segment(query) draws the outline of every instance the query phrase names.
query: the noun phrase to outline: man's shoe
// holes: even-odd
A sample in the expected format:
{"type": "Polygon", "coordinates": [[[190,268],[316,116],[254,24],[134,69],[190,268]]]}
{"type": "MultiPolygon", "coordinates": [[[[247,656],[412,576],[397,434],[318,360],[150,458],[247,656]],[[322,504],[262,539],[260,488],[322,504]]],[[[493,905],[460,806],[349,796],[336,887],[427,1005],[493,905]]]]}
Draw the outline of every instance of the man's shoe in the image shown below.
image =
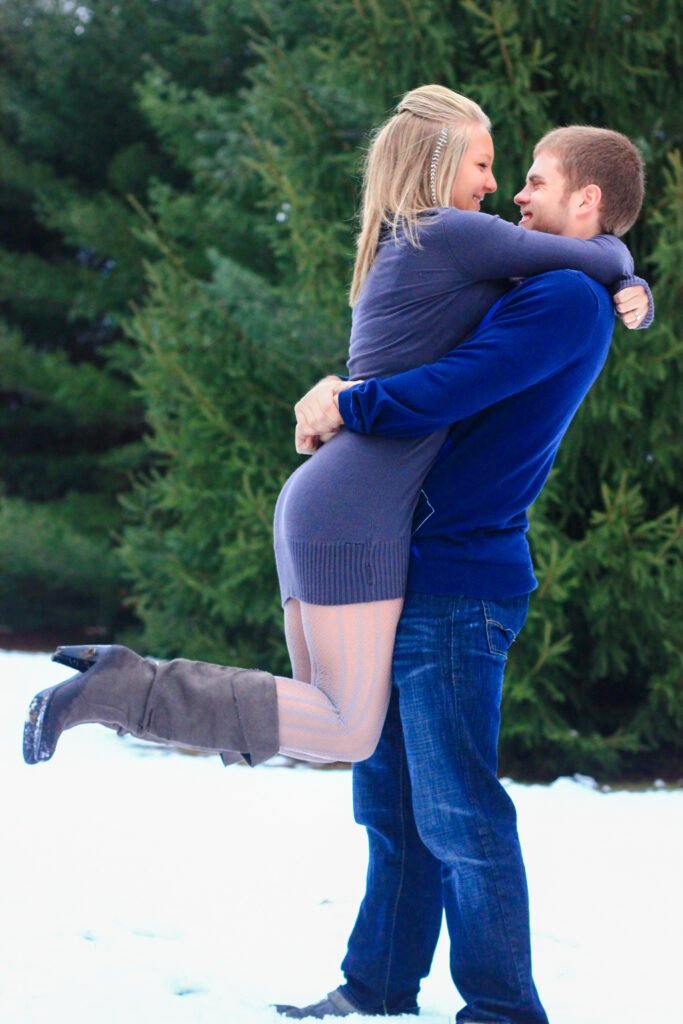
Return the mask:
{"type": "Polygon", "coordinates": [[[377,1013],[363,1009],[352,1002],[341,988],[337,988],[317,1003],[302,1007],[298,1007],[290,1005],[276,1004],[275,1009],[281,1015],[288,1018],[301,1020],[309,1018],[320,1019],[328,1017],[344,1017],[354,1014],[371,1017],[390,1017],[410,1015],[416,1016],[420,1014],[417,1006],[397,1013],[377,1013]]]}
{"type": "Polygon", "coordinates": [[[275,1004],[275,1009],[280,1015],[292,1019],[304,1019],[309,1018],[322,1019],[328,1017],[343,1017],[355,1014],[370,1016],[376,1016],[368,1013],[351,1003],[347,996],[337,988],[317,1003],[302,1007],[284,1004],[275,1004]]]}

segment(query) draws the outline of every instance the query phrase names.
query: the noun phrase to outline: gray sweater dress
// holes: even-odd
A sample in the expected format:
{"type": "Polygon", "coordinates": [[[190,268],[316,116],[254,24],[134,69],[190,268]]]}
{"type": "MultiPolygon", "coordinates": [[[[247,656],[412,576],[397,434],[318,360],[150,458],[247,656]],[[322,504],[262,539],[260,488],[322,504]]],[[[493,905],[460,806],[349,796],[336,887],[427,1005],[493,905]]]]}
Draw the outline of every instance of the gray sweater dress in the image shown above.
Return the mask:
{"type": "MultiPolygon", "coordinates": [[[[386,377],[438,359],[463,341],[510,286],[510,278],[531,276],[556,269],[579,269],[607,286],[632,276],[633,264],[627,248],[611,235],[585,241],[530,231],[489,215],[448,208],[425,214],[420,229],[420,249],[389,233],[380,243],[378,252],[353,311],[348,366],[350,378],[386,377]]],[[[403,597],[409,561],[412,519],[420,487],[446,438],[447,429],[416,439],[365,436],[343,430],[304,462],[287,480],[276,503],[274,526],[275,552],[283,605],[291,596],[309,604],[340,605],[403,597]]]]}

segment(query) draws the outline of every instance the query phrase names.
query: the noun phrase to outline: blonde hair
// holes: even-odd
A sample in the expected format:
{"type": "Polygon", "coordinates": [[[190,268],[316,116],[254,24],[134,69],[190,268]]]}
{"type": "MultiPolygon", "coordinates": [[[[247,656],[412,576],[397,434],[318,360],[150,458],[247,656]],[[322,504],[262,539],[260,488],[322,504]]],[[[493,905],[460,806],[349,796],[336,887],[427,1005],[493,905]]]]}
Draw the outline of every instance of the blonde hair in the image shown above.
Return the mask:
{"type": "Polygon", "coordinates": [[[400,226],[412,245],[419,246],[418,230],[419,214],[429,209],[449,206],[455,178],[475,127],[480,125],[490,131],[490,120],[474,101],[439,85],[425,85],[406,93],[398,105],[396,113],[376,130],[366,156],[361,207],[361,229],[357,242],[357,252],[350,294],[351,306],[357,300],[368,272],[374,261],[383,227],[390,228],[394,235],[400,226]]]}
{"type": "Polygon", "coordinates": [[[543,150],[555,155],[566,182],[566,192],[573,192],[589,184],[599,185],[602,195],[599,210],[601,231],[619,236],[625,233],[637,219],[643,200],[645,182],[643,160],[640,151],[628,137],[616,131],[588,126],[569,126],[552,130],[539,140],[534,149],[534,157],[543,150]]]}

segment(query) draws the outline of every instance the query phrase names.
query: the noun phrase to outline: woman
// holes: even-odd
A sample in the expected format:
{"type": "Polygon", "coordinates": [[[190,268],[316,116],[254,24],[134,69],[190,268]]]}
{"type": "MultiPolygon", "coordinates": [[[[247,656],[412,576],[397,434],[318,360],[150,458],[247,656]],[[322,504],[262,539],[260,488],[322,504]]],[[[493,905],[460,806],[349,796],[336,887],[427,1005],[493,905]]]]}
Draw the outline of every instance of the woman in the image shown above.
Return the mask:
{"type": "MultiPolygon", "coordinates": [[[[401,611],[408,559],[412,515],[419,487],[444,440],[443,431],[417,440],[370,438],[341,431],[289,479],[278,500],[275,517],[275,545],[294,679],[180,659],[159,664],[120,647],[60,648],[54,658],[84,673],[33,698],[24,734],[24,758],[30,763],[50,759],[63,729],[95,720],[141,737],[222,752],[226,762],[244,755],[253,765],[280,751],[306,760],[361,760],[370,756],[376,744],[388,705],[394,633],[401,611]]],[[[510,285],[508,279],[563,268],[580,269],[607,285],[632,274],[632,263],[626,247],[610,235],[584,241],[524,230],[478,213],[484,195],[496,190],[489,119],[475,103],[440,86],[425,86],[406,94],[393,117],[378,132],[369,151],[363,195],[363,221],[351,294],[353,313],[349,366],[352,377],[386,376],[438,358],[463,340],[510,285]]]]}

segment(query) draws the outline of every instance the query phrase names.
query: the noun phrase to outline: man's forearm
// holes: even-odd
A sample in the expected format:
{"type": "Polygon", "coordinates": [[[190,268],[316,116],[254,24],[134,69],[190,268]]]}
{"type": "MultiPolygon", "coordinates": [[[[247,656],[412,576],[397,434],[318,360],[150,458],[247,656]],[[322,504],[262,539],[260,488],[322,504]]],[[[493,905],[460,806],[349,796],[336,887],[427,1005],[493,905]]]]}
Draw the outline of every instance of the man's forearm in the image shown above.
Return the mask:
{"type": "Polygon", "coordinates": [[[373,378],[338,395],[338,406],[344,425],[355,432],[396,437],[419,437],[464,419],[556,373],[575,359],[584,347],[591,344],[597,313],[595,285],[582,275],[564,274],[560,277],[548,275],[530,280],[508,295],[494,317],[461,345],[436,362],[385,379],[373,378]]]}

